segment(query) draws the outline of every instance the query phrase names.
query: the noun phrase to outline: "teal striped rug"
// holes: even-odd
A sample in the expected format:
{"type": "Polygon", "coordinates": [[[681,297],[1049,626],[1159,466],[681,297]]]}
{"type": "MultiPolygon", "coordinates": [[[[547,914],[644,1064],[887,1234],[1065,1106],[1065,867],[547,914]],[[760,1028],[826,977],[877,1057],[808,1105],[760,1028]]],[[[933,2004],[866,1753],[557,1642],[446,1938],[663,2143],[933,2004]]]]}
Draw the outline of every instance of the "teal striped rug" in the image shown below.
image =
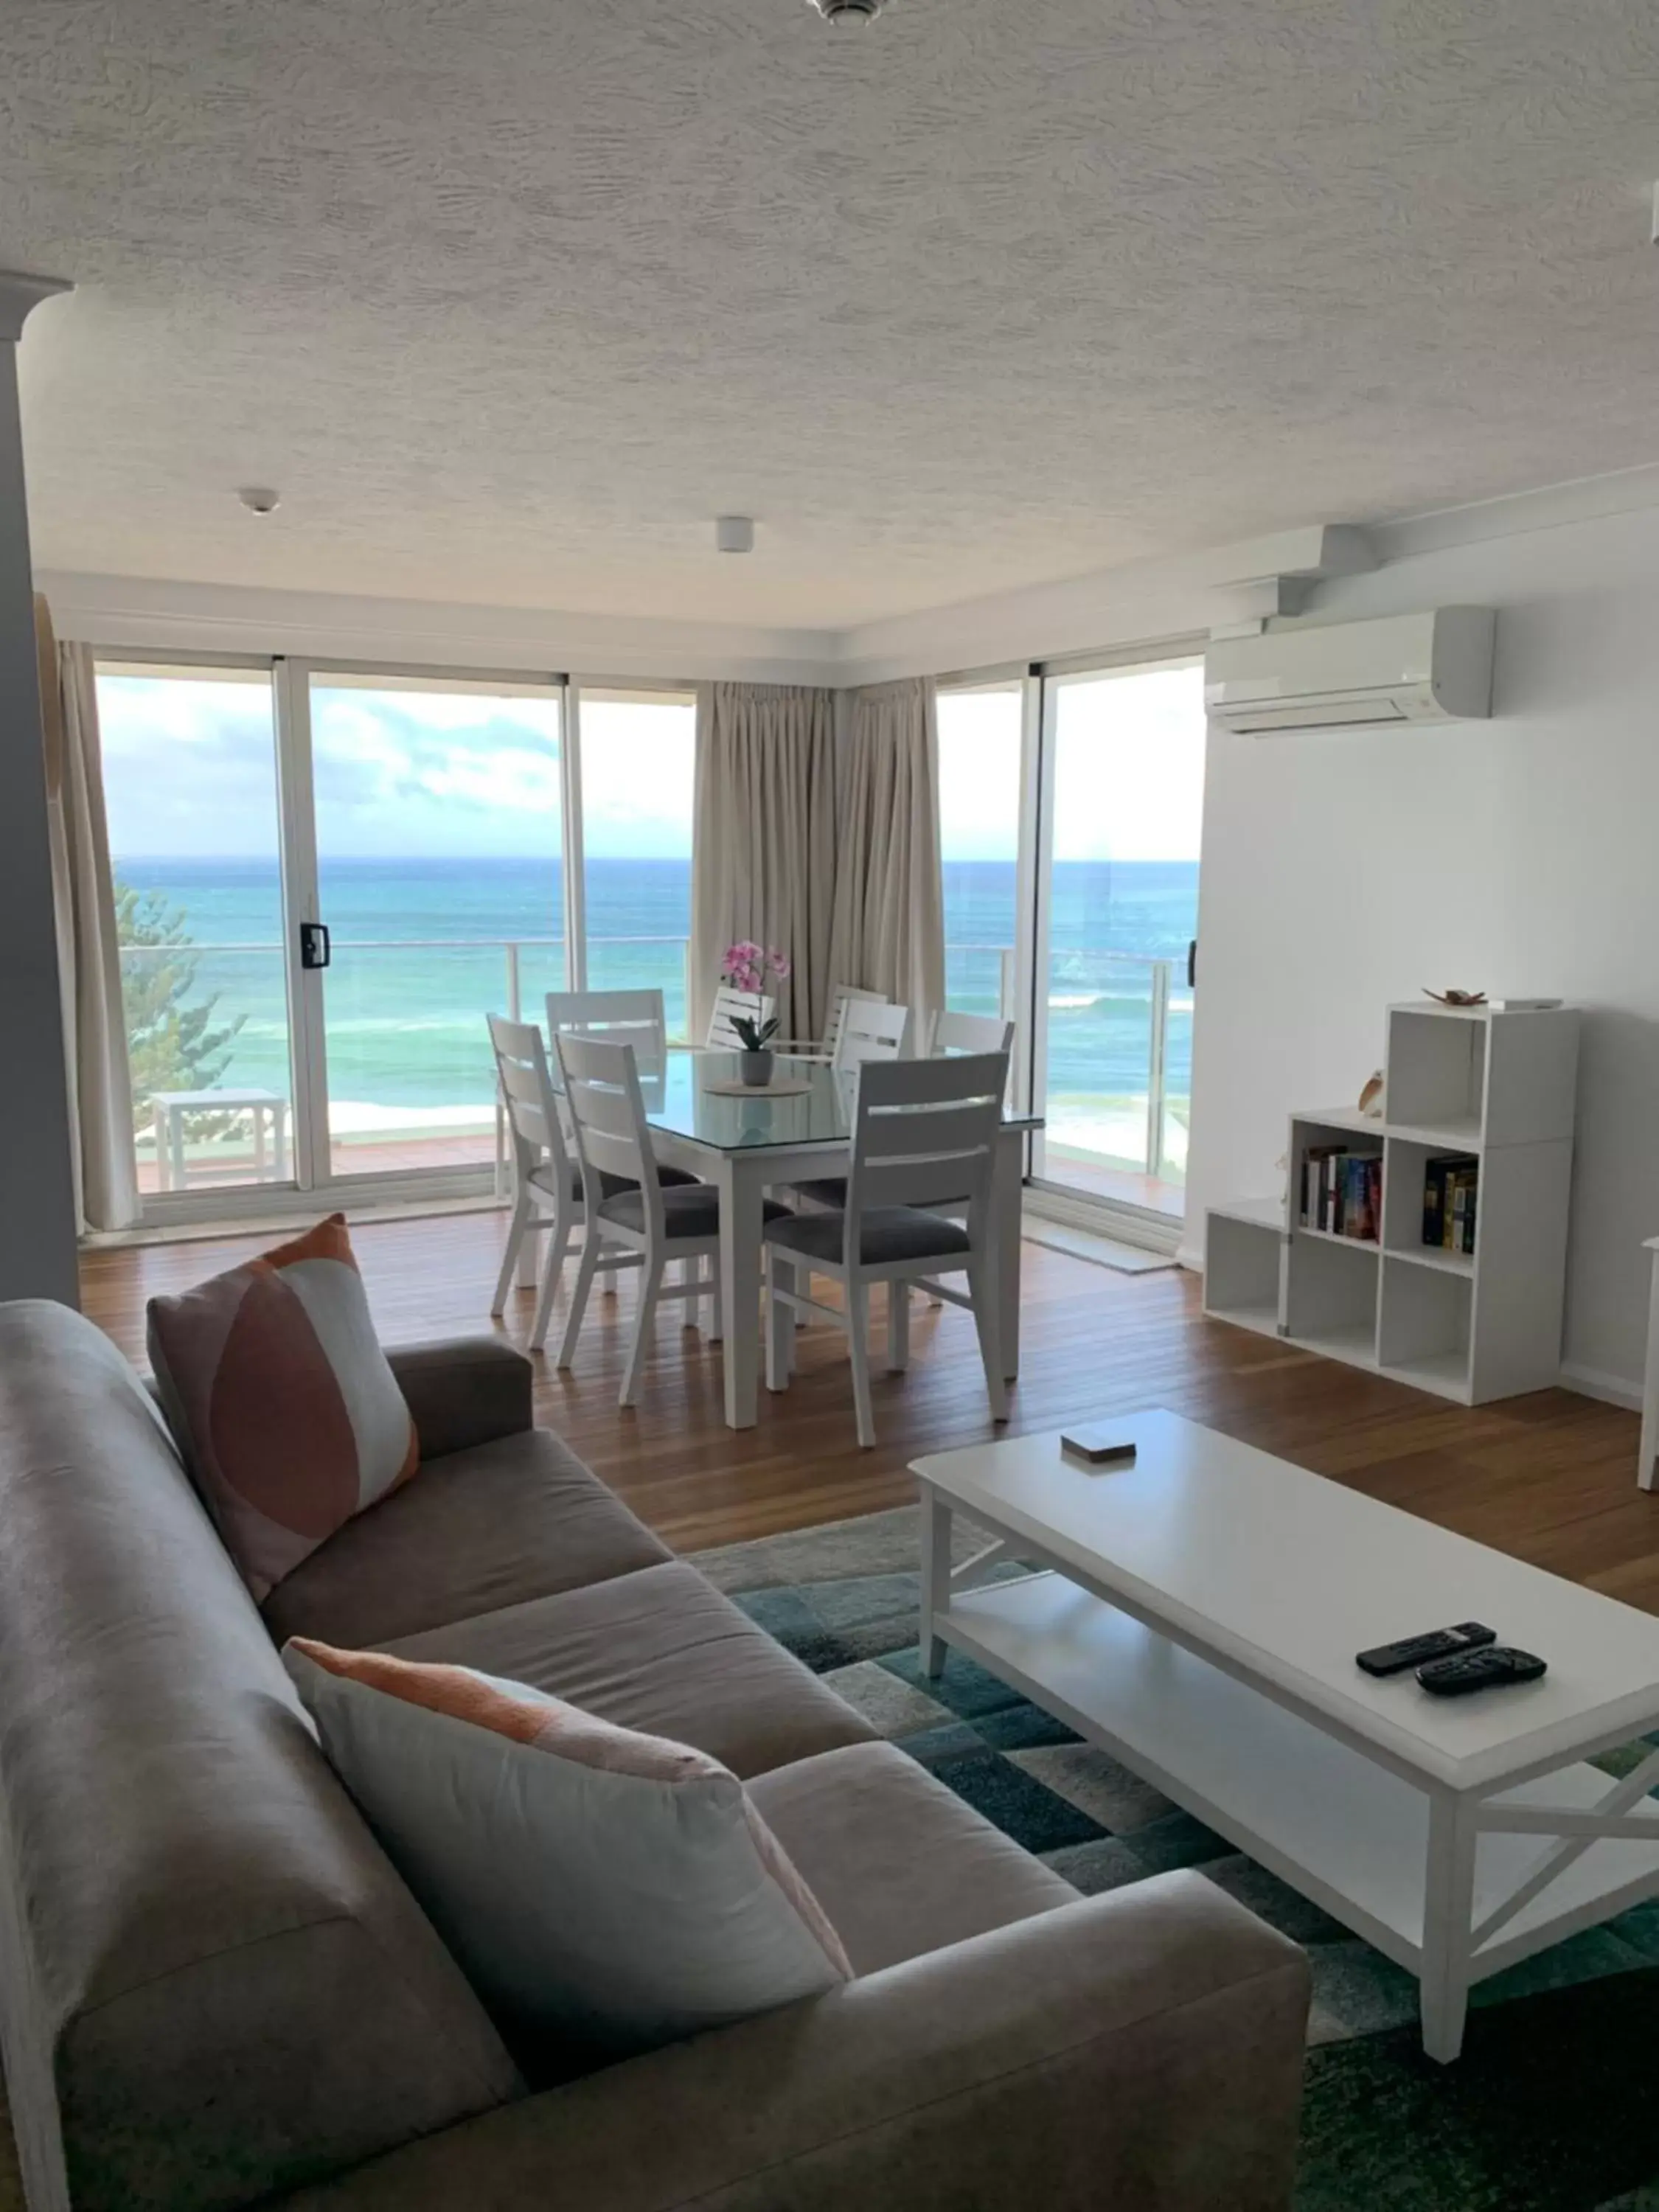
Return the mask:
{"type": "MultiPolygon", "coordinates": [[[[1463,2058],[1443,2069],[1420,2051],[1415,1980],[1132,1773],[956,1652],[937,1682],[922,1676],[917,1647],[916,1514],[908,1509],[700,1554],[696,1562],[756,1621],[845,1695],[878,1729],[1085,1894],[1124,1887],[1176,1868],[1193,1868],[1308,1950],[1315,1979],[1297,2212],[1659,2212],[1659,1900],[1641,1905],[1476,1986],[1463,2058]]],[[[967,1548],[983,1540],[957,1523],[967,1548]]]]}

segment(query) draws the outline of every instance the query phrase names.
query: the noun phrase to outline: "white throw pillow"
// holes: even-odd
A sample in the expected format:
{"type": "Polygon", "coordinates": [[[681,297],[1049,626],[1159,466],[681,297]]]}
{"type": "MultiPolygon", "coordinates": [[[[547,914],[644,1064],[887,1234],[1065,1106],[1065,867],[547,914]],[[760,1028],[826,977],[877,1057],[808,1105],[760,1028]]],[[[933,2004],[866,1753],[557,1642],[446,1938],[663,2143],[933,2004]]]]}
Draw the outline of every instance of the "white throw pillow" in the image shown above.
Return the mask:
{"type": "Polygon", "coordinates": [[[335,1769],[483,2000],[509,2032],[578,2041],[617,2052],[645,2049],[813,1995],[850,1978],[851,1967],[834,1929],[734,1775],[710,1755],[608,1723],[533,1689],[457,1666],[424,1664],[292,1639],[283,1656],[335,1769]]]}

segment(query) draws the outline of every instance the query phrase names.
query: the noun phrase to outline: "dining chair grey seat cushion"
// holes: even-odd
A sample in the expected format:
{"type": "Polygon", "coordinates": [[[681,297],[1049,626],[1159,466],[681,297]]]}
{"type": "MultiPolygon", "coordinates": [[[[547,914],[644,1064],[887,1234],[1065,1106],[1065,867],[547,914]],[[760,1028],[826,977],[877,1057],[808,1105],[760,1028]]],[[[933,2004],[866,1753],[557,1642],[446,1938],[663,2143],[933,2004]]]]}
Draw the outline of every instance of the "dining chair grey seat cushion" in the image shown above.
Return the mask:
{"type": "MultiPolygon", "coordinates": [[[[687,1186],[665,1186],[662,1192],[665,1233],[669,1239],[713,1237],[720,1232],[719,1193],[714,1186],[694,1182],[687,1186]]],[[[642,1235],[646,1226],[643,1195],[634,1188],[603,1201],[599,1209],[601,1217],[642,1235]]],[[[778,1200],[763,1200],[766,1222],[787,1217],[787,1210],[778,1200]]]]}
{"type": "MultiPolygon", "coordinates": [[[[861,1263],[866,1266],[911,1260],[941,1260],[969,1252],[971,1240],[963,1225],[931,1212],[908,1206],[869,1208],[861,1215],[860,1255],[861,1263]]],[[[840,1210],[808,1215],[792,1215],[767,1225],[766,1242],[812,1261],[840,1262],[844,1255],[846,1214],[840,1210]]]]}
{"type": "MultiPolygon", "coordinates": [[[[658,1181],[664,1188],[696,1185],[698,1179],[692,1173],[679,1167],[657,1163],[658,1181]]],[[[611,1198],[639,1188],[633,1180],[601,1170],[599,1177],[605,1197],[611,1198]]],[[[542,1166],[532,1170],[529,1180],[550,1194],[556,1192],[550,1167],[542,1166]]],[[[580,1204],[584,1197],[580,1167],[572,1164],[569,1172],[569,1196],[580,1204]]]]}

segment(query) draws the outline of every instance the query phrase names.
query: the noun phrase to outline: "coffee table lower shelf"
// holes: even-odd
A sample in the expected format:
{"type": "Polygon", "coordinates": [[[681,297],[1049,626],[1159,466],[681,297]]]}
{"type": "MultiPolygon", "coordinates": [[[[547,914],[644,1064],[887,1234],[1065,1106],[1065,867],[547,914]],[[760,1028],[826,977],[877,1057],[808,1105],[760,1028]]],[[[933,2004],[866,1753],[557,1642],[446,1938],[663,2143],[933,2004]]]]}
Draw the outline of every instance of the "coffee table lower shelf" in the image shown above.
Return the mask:
{"type": "Polygon", "coordinates": [[[1458,2055],[1468,1985],[1659,1890],[1659,1802],[1643,1795],[1631,1805],[1610,1805],[1611,1778],[1589,1764],[1572,1764],[1479,1800],[1473,1811],[1473,1908],[1449,1911],[1442,1851],[1431,1833],[1449,1816],[1417,1785],[1057,1572],[953,1592],[931,1619],[931,1631],[1116,1758],[1424,1982],[1425,2048],[1443,2062],[1458,2055]],[[1566,1826],[1543,1832],[1508,1832],[1486,1823],[1531,1808],[1565,1816],[1566,1826]],[[1480,1926],[1554,1860],[1565,1862],[1483,1942],[1480,1926]],[[1597,1815],[1654,1832],[1582,1839],[1597,1815]],[[1566,1856],[1563,1835],[1577,1841],[1577,1856],[1566,1856]]]}

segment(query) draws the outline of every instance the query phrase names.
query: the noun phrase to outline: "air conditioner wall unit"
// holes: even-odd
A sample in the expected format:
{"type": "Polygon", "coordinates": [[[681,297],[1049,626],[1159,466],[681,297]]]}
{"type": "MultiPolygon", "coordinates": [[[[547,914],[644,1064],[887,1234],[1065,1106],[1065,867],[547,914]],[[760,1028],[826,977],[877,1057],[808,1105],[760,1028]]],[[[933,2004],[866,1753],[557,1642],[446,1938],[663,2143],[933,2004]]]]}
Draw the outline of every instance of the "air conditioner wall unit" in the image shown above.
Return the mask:
{"type": "Polygon", "coordinates": [[[1495,617],[1489,608],[1447,607],[1353,623],[1296,625],[1242,638],[1213,640],[1206,653],[1206,710],[1220,728],[1247,735],[1417,724],[1490,717],[1495,617]]]}

